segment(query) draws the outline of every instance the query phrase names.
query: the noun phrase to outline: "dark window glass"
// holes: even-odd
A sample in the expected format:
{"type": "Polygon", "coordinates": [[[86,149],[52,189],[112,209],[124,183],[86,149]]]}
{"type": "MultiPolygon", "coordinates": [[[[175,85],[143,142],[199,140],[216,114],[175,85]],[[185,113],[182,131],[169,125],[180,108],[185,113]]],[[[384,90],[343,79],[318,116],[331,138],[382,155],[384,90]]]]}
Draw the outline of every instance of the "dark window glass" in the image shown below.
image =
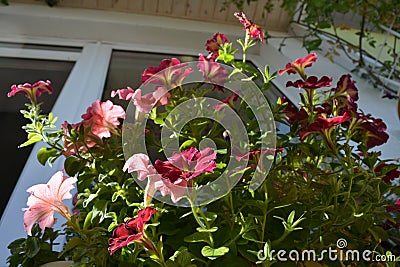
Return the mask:
{"type": "MultiPolygon", "coordinates": [[[[17,147],[26,140],[26,134],[21,127],[26,124],[27,120],[23,118],[20,110],[25,108],[24,104],[30,101],[27,98],[19,94],[11,98],[6,97],[12,84],[30,83],[32,84],[39,80],[50,80],[54,89],[53,95],[44,94],[38,99],[39,103],[43,101],[42,110],[45,112],[50,112],[74,64],[73,62],[27,59],[21,59],[0,57],[0,71],[1,75],[0,82],[0,123],[1,127],[0,136],[0,145],[3,155],[0,162],[2,173],[2,177],[0,181],[1,194],[0,199],[0,215],[2,214],[15,185],[19,177],[27,159],[32,149],[32,146],[21,148],[17,147]]],[[[34,176],[35,172],[30,175],[34,176]]]]}

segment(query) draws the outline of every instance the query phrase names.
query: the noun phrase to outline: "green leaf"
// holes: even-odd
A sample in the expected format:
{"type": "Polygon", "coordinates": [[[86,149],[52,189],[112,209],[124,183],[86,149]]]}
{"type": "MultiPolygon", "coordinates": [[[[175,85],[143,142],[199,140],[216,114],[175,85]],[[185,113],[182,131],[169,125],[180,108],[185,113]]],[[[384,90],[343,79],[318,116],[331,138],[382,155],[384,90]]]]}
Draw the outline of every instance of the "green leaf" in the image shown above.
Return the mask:
{"type": "Polygon", "coordinates": [[[26,241],[26,251],[27,255],[29,258],[33,258],[40,250],[40,247],[38,238],[34,237],[29,237],[26,241]]]}
{"type": "Polygon", "coordinates": [[[37,156],[38,161],[44,166],[48,160],[50,158],[56,156],[57,152],[57,149],[53,148],[47,148],[43,147],[38,151],[37,156]]]}
{"type": "Polygon", "coordinates": [[[30,133],[28,136],[28,140],[19,146],[19,148],[28,146],[29,145],[33,144],[42,140],[42,136],[38,134],[36,134],[30,133]]]}
{"type": "Polygon", "coordinates": [[[8,0],[1,0],[1,3],[5,5],[9,5],[8,0]]]}
{"type": "Polygon", "coordinates": [[[317,28],[322,29],[330,28],[331,26],[331,24],[327,21],[320,21],[319,23],[318,21],[317,28]]]}
{"type": "Polygon", "coordinates": [[[67,158],[64,163],[64,168],[66,172],[69,176],[74,176],[83,166],[84,168],[85,163],[77,158],[72,156],[71,156],[67,158]]]}
{"type": "MultiPolygon", "coordinates": [[[[173,261],[175,263],[180,267],[186,267],[191,265],[192,254],[191,256],[191,254],[186,247],[181,247],[173,254],[175,255],[171,256],[169,260],[173,261]]],[[[167,265],[170,266],[176,266],[177,265],[170,264],[167,265]]]]}
{"type": "Polygon", "coordinates": [[[206,229],[199,227],[195,229],[199,232],[209,232],[207,233],[216,232],[218,229],[218,227],[213,227],[209,229],[206,229]]]}
{"type": "Polygon", "coordinates": [[[186,242],[194,243],[203,242],[210,244],[211,244],[210,238],[210,234],[205,232],[197,232],[185,237],[184,240],[186,242]]]}
{"type": "Polygon", "coordinates": [[[84,242],[78,237],[73,237],[65,246],[63,250],[60,255],[61,256],[65,253],[71,250],[77,246],[82,244],[84,242]]]}
{"type": "Polygon", "coordinates": [[[203,256],[208,258],[212,260],[213,260],[219,257],[224,255],[229,252],[229,248],[227,247],[212,248],[209,246],[204,246],[201,251],[201,252],[203,256]]]}
{"type": "Polygon", "coordinates": [[[195,141],[191,139],[187,140],[181,144],[180,149],[181,150],[183,150],[191,146],[195,143],[195,141]]]}

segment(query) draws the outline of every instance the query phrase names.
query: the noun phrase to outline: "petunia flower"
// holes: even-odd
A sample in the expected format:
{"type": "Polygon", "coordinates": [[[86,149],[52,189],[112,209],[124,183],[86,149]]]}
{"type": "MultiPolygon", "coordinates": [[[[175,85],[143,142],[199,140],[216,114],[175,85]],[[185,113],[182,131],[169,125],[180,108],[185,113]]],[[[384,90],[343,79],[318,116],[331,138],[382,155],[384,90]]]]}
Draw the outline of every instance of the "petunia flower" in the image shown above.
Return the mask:
{"type": "MultiPolygon", "coordinates": [[[[386,206],[386,212],[394,212],[392,211],[400,212],[400,199],[396,200],[396,201],[393,206],[386,206]]],[[[397,228],[399,225],[397,222],[396,224],[397,228]]]]}
{"type": "Polygon", "coordinates": [[[246,18],[246,14],[245,16],[244,12],[235,12],[234,15],[244,27],[245,32],[246,30],[247,35],[253,38],[258,38],[260,39],[263,44],[264,42],[264,34],[262,28],[258,25],[256,24],[252,21],[246,18]]]}
{"type": "Polygon", "coordinates": [[[28,235],[31,235],[31,229],[35,222],[38,222],[41,229],[43,230],[47,227],[51,227],[55,224],[56,220],[54,217],[54,212],[58,212],[66,219],[70,221],[71,213],[66,205],[61,201],[72,198],[70,191],[74,188],[73,184],[77,182],[77,178],[64,176],[63,172],[59,171],[53,175],[47,184],[37,184],[26,190],[31,194],[28,199],[27,203],[28,207],[23,209],[24,213],[24,228],[28,235]]]}
{"type": "Polygon", "coordinates": [[[357,102],[359,98],[358,95],[358,90],[355,85],[355,82],[351,79],[351,75],[347,74],[348,75],[342,75],[338,83],[337,84],[336,88],[333,89],[334,94],[332,97],[339,106],[347,109],[348,110],[355,112],[357,111],[357,102]]]}
{"type": "Polygon", "coordinates": [[[97,136],[101,139],[110,137],[112,132],[120,125],[120,118],[125,119],[125,112],[123,108],[118,105],[114,105],[111,101],[107,100],[106,102],[100,102],[100,100],[97,100],[87,109],[86,113],[82,115],[83,123],[85,127],[91,127],[91,132],[97,136]]]}
{"type": "Polygon", "coordinates": [[[142,83],[148,82],[152,84],[157,84],[165,87],[169,89],[172,89],[178,86],[182,86],[182,80],[194,70],[185,67],[188,65],[186,63],[182,63],[176,58],[171,59],[163,59],[158,66],[151,66],[146,69],[142,74],[142,83]]]}
{"type": "Polygon", "coordinates": [[[11,91],[6,95],[9,97],[15,96],[17,94],[24,94],[27,98],[31,99],[32,103],[36,104],[36,99],[42,95],[42,93],[47,93],[52,94],[53,90],[51,83],[48,79],[46,82],[42,81],[37,82],[32,85],[28,83],[16,85],[15,84],[11,86],[11,91]]]}
{"type": "Polygon", "coordinates": [[[108,250],[111,256],[120,249],[124,247],[133,242],[139,243],[143,245],[146,249],[151,251],[156,252],[156,249],[153,243],[146,235],[144,231],[144,227],[145,225],[157,211],[156,209],[149,207],[144,208],[146,209],[139,210],[137,217],[130,219],[124,223],[119,224],[113,231],[112,236],[108,242],[108,250]]]}
{"type": "Polygon", "coordinates": [[[287,64],[285,69],[283,70],[279,70],[279,75],[283,75],[286,71],[289,74],[295,74],[296,72],[300,74],[303,79],[306,80],[305,78],[304,69],[311,66],[314,61],[315,63],[317,59],[317,55],[315,53],[311,53],[306,56],[306,57],[297,59],[293,62],[287,64]]]}
{"type": "Polygon", "coordinates": [[[306,81],[300,80],[294,81],[296,82],[289,81],[287,82],[286,87],[290,87],[300,88],[308,90],[312,90],[324,87],[328,87],[331,86],[332,78],[330,78],[326,76],[321,77],[321,79],[319,79],[315,76],[309,76],[306,81]]]}
{"type": "Polygon", "coordinates": [[[383,162],[384,163],[381,163],[375,167],[374,172],[381,173],[379,172],[384,171],[384,175],[385,175],[382,179],[385,183],[389,183],[393,180],[400,177],[400,171],[399,171],[397,166],[392,164],[387,164],[383,162]],[[390,169],[389,170],[389,171],[386,170],[390,169]]]}
{"type": "Polygon", "coordinates": [[[239,91],[239,90],[230,95],[222,101],[222,102],[215,105],[212,107],[217,111],[219,111],[223,109],[224,107],[228,106],[233,107],[234,103],[233,102],[237,101],[239,97],[238,95],[239,91]]]}
{"type": "Polygon", "coordinates": [[[215,61],[215,60],[219,55],[219,50],[222,49],[222,45],[226,43],[229,43],[229,41],[225,35],[221,33],[217,32],[218,33],[215,33],[211,39],[207,40],[206,45],[206,49],[209,53],[208,57],[211,61],[215,61]]]}
{"type": "Polygon", "coordinates": [[[95,135],[90,131],[84,130],[84,136],[79,139],[84,139],[78,141],[72,140],[72,137],[70,131],[74,131],[79,132],[81,127],[85,127],[82,122],[75,124],[70,124],[66,121],[60,126],[64,133],[62,138],[64,147],[62,154],[67,157],[72,155],[76,155],[81,152],[87,152],[89,148],[93,147],[97,144],[103,142],[99,137],[95,135]]]}
{"type": "Polygon", "coordinates": [[[128,101],[132,100],[135,92],[132,88],[128,87],[127,88],[121,89],[116,90],[111,92],[111,97],[115,97],[117,95],[120,97],[118,98],[122,100],[126,100],[128,101]]]}
{"type": "Polygon", "coordinates": [[[154,107],[159,106],[166,105],[169,103],[169,99],[171,96],[167,89],[165,89],[165,87],[158,86],[156,89],[153,93],[150,93],[143,95],[141,89],[137,89],[133,95],[132,98],[134,100],[134,104],[138,109],[141,112],[145,113],[149,113],[154,107]]]}
{"type": "Polygon", "coordinates": [[[351,119],[352,117],[349,113],[345,112],[343,115],[331,118],[325,118],[321,116],[317,118],[318,119],[311,124],[310,124],[308,128],[307,129],[303,129],[299,131],[300,141],[304,141],[307,136],[313,133],[316,133],[321,135],[325,140],[330,148],[334,151],[335,151],[334,143],[332,142],[331,133],[332,131],[336,126],[341,124],[351,119]]]}
{"type": "Polygon", "coordinates": [[[155,184],[155,189],[160,191],[163,196],[170,195],[173,202],[175,203],[182,198],[186,190],[191,184],[191,180],[199,175],[207,172],[212,173],[216,167],[216,152],[210,148],[206,148],[200,151],[193,147],[181,152],[176,152],[169,158],[165,161],[156,160],[154,167],[161,176],[163,182],[155,184]]]}
{"type": "Polygon", "coordinates": [[[387,142],[389,136],[386,132],[387,127],[385,123],[384,123],[382,119],[376,119],[369,115],[361,114],[363,113],[358,113],[354,123],[352,123],[351,130],[355,130],[355,134],[352,137],[353,140],[357,142],[363,142],[368,148],[372,148],[383,144],[387,142]]]}
{"type": "Polygon", "coordinates": [[[223,91],[223,87],[221,86],[226,82],[227,76],[228,78],[227,72],[224,67],[217,62],[209,61],[205,58],[203,54],[199,54],[199,61],[198,65],[197,65],[199,69],[203,74],[203,78],[207,81],[213,84],[215,89],[220,90],[218,91],[223,91]]]}

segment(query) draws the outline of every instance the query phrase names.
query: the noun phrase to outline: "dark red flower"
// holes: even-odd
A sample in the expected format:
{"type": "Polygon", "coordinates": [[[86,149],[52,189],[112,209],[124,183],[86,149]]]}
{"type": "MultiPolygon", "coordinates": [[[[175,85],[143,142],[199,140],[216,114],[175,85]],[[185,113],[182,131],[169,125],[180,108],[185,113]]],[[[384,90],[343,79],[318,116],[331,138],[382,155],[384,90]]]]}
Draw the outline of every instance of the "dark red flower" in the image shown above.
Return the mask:
{"type": "Polygon", "coordinates": [[[222,49],[222,45],[226,43],[229,43],[229,41],[224,34],[218,32],[216,33],[215,33],[211,39],[207,40],[206,45],[206,50],[210,52],[209,53],[208,58],[213,61],[219,56],[219,50],[222,49]]]}
{"type": "Polygon", "coordinates": [[[289,63],[287,64],[285,69],[279,71],[279,75],[283,75],[286,71],[289,74],[295,74],[297,71],[303,78],[304,76],[304,69],[311,66],[313,62],[316,62],[317,58],[316,54],[315,53],[311,53],[304,58],[299,58],[294,61],[295,62],[289,63]]]}
{"type": "Polygon", "coordinates": [[[153,214],[157,212],[157,210],[151,207],[147,207],[139,211],[137,217],[131,219],[124,223],[119,224],[113,231],[112,236],[108,242],[108,250],[111,256],[118,250],[123,247],[133,242],[137,242],[143,244],[147,249],[151,250],[155,249],[154,245],[151,240],[148,239],[144,231],[144,226],[150,219],[153,214]]]}
{"type": "Polygon", "coordinates": [[[381,174],[385,175],[382,179],[384,182],[389,183],[396,178],[400,177],[400,171],[398,170],[398,166],[397,166],[393,164],[387,164],[383,162],[384,163],[381,163],[377,166],[375,167],[374,172],[379,173],[384,172],[381,174]]]}
{"type": "Polygon", "coordinates": [[[346,108],[351,111],[356,112],[357,110],[357,102],[359,98],[358,95],[358,90],[355,85],[355,82],[351,80],[351,75],[347,74],[342,76],[337,84],[337,87],[333,89],[334,93],[333,98],[335,99],[339,106],[346,108]]]}
{"type": "Polygon", "coordinates": [[[342,123],[351,119],[351,115],[349,113],[345,112],[343,115],[331,118],[318,117],[316,121],[309,125],[308,129],[303,129],[299,131],[300,141],[304,141],[307,136],[313,133],[315,133],[319,134],[324,138],[327,143],[328,146],[334,151],[335,151],[335,146],[332,140],[331,133],[334,128],[338,125],[342,123]]]}
{"type": "Polygon", "coordinates": [[[163,59],[158,66],[151,66],[146,69],[142,74],[142,83],[149,82],[153,84],[157,84],[167,86],[167,90],[168,89],[174,88],[181,85],[184,78],[192,72],[193,70],[189,68],[186,68],[186,64],[182,63],[176,58],[169,59],[163,59]]]}
{"type": "Polygon", "coordinates": [[[302,106],[299,111],[293,104],[288,101],[286,97],[282,96],[280,101],[282,105],[286,105],[283,109],[283,114],[287,121],[291,124],[295,123],[295,122],[302,126],[303,128],[306,127],[306,119],[308,118],[308,114],[304,108],[302,106]]]}
{"type": "Polygon", "coordinates": [[[41,81],[36,82],[32,85],[28,83],[16,85],[15,84],[11,86],[11,91],[6,96],[11,97],[15,95],[20,93],[24,94],[27,98],[31,99],[32,103],[36,103],[36,99],[42,95],[42,93],[47,93],[51,94],[53,91],[53,89],[49,80],[45,81],[47,82],[41,81]]]}
{"type": "Polygon", "coordinates": [[[400,212],[400,199],[399,199],[395,202],[394,206],[387,206],[386,208],[386,212],[394,212],[392,211],[400,212]]]}
{"type": "Polygon", "coordinates": [[[298,88],[309,89],[315,89],[323,87],[327,87],[331,86],[332,78],[326,77],[328,76],[323,76],[320,80],[315,76],[309,76],[306,81],[300,80],[294,81],[296,82],[289,81],[287,82],[286,87],[290,87],[290,86],[298,88]]]}
{"type": "Polygon", "coordinates": [[[353,125],[352,130],[356,130],[356,134],[351,138],[355,141],[364,143],[368,148],[370,148],[381,145],[387,142],[389,136],[386,132],[387,127],[385,123],[380,119],[375,119],[369,115],[365,115],[358,112],[356,121],[353,125]]]}
{"type": "Polygon", "coordinates": [[[244,27],[244,29],[249,36],[253,38],[258,38],[260,39],[263,44],[264,42],[264,34],[262,28],[258,25],[256,24],[252,21],[246,18],[246,14],[245,16],[244,12],[236,12],[235,11],[234,16],[239,19],[239,21],[244,27]]]}

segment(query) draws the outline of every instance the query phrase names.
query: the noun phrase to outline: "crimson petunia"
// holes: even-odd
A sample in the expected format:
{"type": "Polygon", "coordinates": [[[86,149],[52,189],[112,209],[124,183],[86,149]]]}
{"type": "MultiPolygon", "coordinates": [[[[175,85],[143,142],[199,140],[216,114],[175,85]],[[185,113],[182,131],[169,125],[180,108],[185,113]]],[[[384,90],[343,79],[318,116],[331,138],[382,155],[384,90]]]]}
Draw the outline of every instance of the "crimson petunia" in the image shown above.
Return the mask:
{"type": "Polygon", "coordinates": [[[129,219],[127,222],[119,224],[113,231],[112,236],[108,242],[108,250],[111,256],[117,251],[122,248],[133,242],[141,243],[146,249],[153,250],[155,249],[154,245],[150,239],[146,235],[144,231],[144,227],[146,223],[150,220],[152,215],[158,211],[152,207],[147,207],[139,211],[137,217],[129,219]]]}

